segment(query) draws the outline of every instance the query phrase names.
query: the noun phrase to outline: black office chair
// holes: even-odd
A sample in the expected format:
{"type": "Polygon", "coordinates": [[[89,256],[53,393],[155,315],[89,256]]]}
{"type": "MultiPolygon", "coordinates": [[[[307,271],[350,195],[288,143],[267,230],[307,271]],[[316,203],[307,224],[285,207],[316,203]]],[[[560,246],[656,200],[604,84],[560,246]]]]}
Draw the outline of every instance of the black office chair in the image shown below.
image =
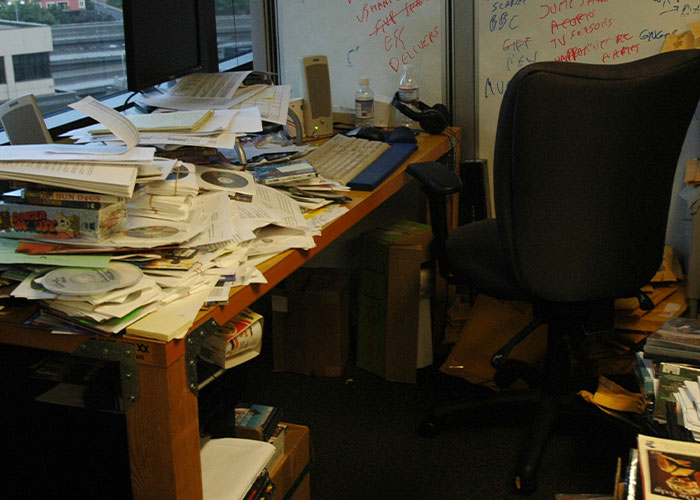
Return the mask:
{"type": "Polygon", "coordinates": [[[436,410],[421,428],[424,434],[434,433],[452,413],[531,403],[536,405],[532,433],[516,472],[515,485],[521,494],[535,491],[537,466],[562,402],[573,393],[570,386],[570,351],[588,334],[612,330],[614,298],[636,296],[660,267],[674,175],[687,131],[700,97],[700,49],[661,54],[618,65],[545,62],[531,64],[513,75],[501,104],[495,146],[493,178],[496,218],[467,224],[448,232],[444,199],[462,188],[457,174],[437,163],[411,164],[407,170],[421,182],[428,197],[440,271],[452,284],[467,284],[470,289],[504,300],[525,300],[533,302],[535,320],[491,358],[495,368],[509,367],[508,352],[540,323],[547,323],[548,343],[539,387],[534,392],[503,391],[484,401],[467,401],[436,410]]]}

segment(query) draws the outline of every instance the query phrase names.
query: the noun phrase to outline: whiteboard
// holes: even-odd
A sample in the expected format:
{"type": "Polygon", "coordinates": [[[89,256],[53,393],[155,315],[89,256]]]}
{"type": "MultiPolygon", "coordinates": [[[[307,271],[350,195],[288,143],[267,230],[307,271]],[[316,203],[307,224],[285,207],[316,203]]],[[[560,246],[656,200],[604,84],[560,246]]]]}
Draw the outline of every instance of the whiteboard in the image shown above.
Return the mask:
{"type": "Polygon", "coordinates": [[[278,47],[280,60],[280,83],[291,85],[293,97],[303,97],[304,91],[300,64],[304,56],[325,55],[328,60],[333,108],[354,109],[354,95],[361,77],[369,77],[373,93],[391,97],[397,89],[404,61],[412,63],[420,86],[420,99],[427,104],[444,103],[447,70],[446,55],[445,0],[385,0],[381,1],[337,0],[277,0],[278,47]]]}
{"type": "Polygon", "coordinates": [[[689,23],[700,22],[700,0],[543,0],[536,2],[521,0],[477,0],[476,23],[478,42],[477,70],[478,144],[479,157],[488,159],[490,168],[493,162],[493,152],[499,108],[507,83],[520,68],[532,62],[558,60],[594,63],[621,63],[660,53],[666,34],[687,32],[689,23]]]}

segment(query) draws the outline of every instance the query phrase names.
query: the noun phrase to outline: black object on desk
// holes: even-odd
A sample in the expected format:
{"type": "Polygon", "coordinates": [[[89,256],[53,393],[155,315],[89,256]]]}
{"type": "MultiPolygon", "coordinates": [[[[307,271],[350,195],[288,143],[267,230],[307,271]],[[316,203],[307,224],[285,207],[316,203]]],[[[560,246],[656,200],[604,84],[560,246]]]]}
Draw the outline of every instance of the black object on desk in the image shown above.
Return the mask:
{"type": "Polygon", "coordinates": [[[376,127],[370,126],[366,126],[358,129],[354,135],[358,138],[369,140],[380,141],[385,141],[385,135],[383,131],[376,127]]]}

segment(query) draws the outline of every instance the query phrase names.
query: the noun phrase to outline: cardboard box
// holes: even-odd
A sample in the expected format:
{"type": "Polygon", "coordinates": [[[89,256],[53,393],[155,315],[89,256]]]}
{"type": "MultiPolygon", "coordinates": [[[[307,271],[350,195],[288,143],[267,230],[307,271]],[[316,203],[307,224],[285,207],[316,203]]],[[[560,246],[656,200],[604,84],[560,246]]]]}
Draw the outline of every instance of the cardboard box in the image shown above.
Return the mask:
{"type": "Polygon", "coordinates": [[[420,283],[421,266],[431,260],[430,244],[432,240],[431,226],[408,221],[401,221],[394,224],[368,232],[363,235],[363,264],[359,274],[357,352],[357,365],[389,380],[414,383],[416,376],[419,323],[420,283]]]}
{"type": "Polygon", "coordinates": [[[309,500],[310,496],[310,435],[308,427],[286,423],[287,427],[284,456],[270,472],[271,478],[276,487],[275,498],[290,498],[294,500],[309,500]]]}
{"type": "Polygon", "coordinates": [[[38,205],[0,202],[0,231],[11,233],[13,237],[19,237],[92,242],[99,242],[119,227],[123,225],[126,219],[126,202],[120,202],[102,205],[98,208],[79,208],[64,206],[38,205]]]}
{"type": "Polygon", "coordinates": [[[349,348],[350,303],[350,274],[347,270],[327,268],[301,268],[283,282],[281,286],[271,291],[274,370],[324,376],[341,376],[346,366],[349,348]]]}

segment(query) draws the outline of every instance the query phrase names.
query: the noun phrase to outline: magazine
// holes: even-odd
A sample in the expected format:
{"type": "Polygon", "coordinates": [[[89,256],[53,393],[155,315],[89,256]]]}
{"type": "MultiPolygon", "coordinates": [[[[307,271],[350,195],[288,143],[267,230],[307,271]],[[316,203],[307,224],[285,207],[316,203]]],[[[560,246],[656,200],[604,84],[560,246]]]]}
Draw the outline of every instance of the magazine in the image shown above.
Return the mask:
{"type": "Polygon", "coordinates": [[[645,500],[665,500],[670,498],[691,499],[700,498],[700,443],[673,440],[654,437],[640,434],[638,438],[639,459],[645,500]]]}

